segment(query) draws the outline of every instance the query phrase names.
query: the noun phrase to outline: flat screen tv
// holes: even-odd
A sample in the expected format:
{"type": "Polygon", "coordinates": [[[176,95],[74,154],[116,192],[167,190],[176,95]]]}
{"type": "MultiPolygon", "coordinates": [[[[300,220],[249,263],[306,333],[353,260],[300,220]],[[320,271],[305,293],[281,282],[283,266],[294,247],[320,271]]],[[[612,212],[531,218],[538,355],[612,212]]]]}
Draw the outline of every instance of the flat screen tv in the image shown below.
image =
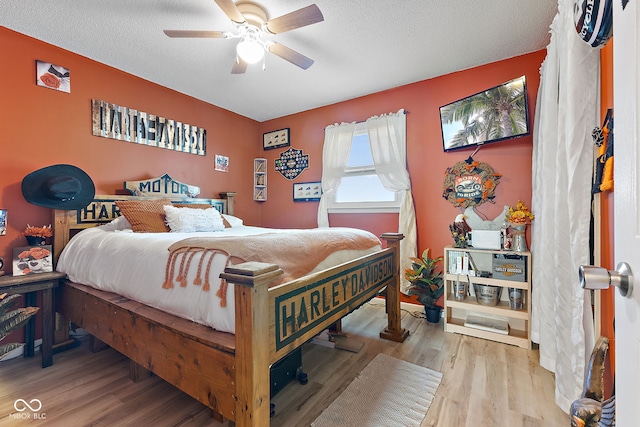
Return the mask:
{"type": "Polygon", "coordinates": [[[440,107],[440,112],[444,151],[448,151],[471,147],[524,136],[530,134],[525,76],[521,77],[454,102],[440,107]]]}

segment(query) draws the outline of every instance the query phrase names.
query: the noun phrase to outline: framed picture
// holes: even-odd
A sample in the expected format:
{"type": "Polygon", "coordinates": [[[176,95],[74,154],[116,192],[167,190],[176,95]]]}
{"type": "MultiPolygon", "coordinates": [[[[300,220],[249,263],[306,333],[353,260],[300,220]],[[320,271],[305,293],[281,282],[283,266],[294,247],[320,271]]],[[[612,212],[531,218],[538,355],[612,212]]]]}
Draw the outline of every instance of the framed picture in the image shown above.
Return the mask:
{"type": "Polygon", "coordinates": [[[321,182],[307,182],[303,183],[293,183],[293,201],[319,201],[322,193],[322,189],[321,182]]]}
{"type": "Polygon", "coordinates": [[[6,235],[7,217],[7,210],[3,209],[0,209],[0,236],[6,235]]]}
{"type": "Polygon", "coordinates": [[[37,246],[33,246],[17,247],[13,248],[13,275],[16,276],[49,272],[53,272],[52,249],[51,245],[39,245],[37,246]]]}
{"type": "Polygon", "coordinates": [[[70,74],[68,69],[63,67],[46,62],[38,60],[36,62],[37,73],[36,84],[39,86],[48,88],[68,93],[70,93],[70,74]]]}
{"type": "Polygon", "coordinates": [[[266,133],[263,134],[263,146],[264,150],[268,150],[288,146],[290,145],[289,128],[282,129],[266,133]]]}
{"type": "Polygon", "coordinates": [[[215,158],[215,170],[217,171],[228,172],[229,168],[229,159],[227,156],[217,155],[216,153],[215,158]]]}
{"type": "Polygon", "coordinates": [[[477,146],[524,136],[530,133],[525,75],[518,78],[446,105],[440,107],[440,113],[444,152],[477,146]]]}

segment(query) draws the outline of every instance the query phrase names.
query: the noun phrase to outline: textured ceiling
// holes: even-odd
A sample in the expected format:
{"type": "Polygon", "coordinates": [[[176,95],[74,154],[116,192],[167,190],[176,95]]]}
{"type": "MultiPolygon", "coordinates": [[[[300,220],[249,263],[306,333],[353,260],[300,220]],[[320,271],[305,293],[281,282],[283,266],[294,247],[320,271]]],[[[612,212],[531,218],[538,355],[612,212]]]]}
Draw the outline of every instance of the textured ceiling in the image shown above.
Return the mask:
{"type": "MultiPolygon", "coordinates": [[[[315,0],[324,16],[324,22],[268,37],[315,60],[315,64],[305,71],[274,55],[267,53],[264,72],[260,64],[250,65],[245,74],[231,75],[237,39],[172,39],[165,36],[162,29],[234,31],[234,26],[213,0],[0,0],[0,24],[9,28],[253,119],[261,121],[303,111],[453,72],[543,49],[549,42],[549,27],[557,10],[557,0],[315,0]]],[[[272,19],[311,4],[314,0],[260,0],[272,19]]]]}

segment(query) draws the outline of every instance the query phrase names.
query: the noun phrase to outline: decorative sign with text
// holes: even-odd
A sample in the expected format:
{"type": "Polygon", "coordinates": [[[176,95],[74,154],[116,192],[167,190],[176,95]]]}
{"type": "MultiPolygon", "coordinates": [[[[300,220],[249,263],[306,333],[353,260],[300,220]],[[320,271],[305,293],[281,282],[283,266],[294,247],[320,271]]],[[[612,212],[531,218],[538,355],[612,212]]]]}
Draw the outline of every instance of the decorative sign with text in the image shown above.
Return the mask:
{"type": "Polygon", "coordinates": [[[92,131],[93,135],[107,138],[120,140],[198,155],[206,156],[206,130],[195,126],[147,113],[99,100],[92,100],[92,131]]]}

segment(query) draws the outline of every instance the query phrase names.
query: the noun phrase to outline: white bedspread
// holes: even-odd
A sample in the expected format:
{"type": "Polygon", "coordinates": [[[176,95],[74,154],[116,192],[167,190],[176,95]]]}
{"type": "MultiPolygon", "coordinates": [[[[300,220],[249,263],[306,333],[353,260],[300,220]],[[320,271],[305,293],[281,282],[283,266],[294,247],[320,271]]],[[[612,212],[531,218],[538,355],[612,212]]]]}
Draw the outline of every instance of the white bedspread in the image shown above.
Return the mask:
{"type": "MultiPolygon", "coordinates": [[[[211,290],[204,292],[201,286],[191,285],[169,289],[162,289],[169,252],[168,248],[174,243],[190,237],[212,236],[238,236],[271,233],[276,230],[247,226],[235,226],[219,232],[179,233],[133,233],[130,229],[119,230],[111,224],[84,230],[73,237],[61,254],[56,269],[67,274],[71,281],[118,294],[153,307],[226,332],[235,332],[235,315],[234,304],[230,303],[225,307],[220,307],[220,300],[216,295],[220,273],[225,269],[226,256],[217,253],[211,267],[211,290]]],[[[313,270],[320,271],[379,250],[379,245],[368,250],[360,251],[345,250],[333,253],[313,270]]],[[[233,287],[230,283],[227,294],[227,301],[234,301],[233,287]]],[[[191,284],[196,272],[191,267],[187,281],[191,284]]],[[[290,230],[277,230],[285,234],[290,230]]],[[[193,259],[196,266],[198,258],[193,259]]]]}

